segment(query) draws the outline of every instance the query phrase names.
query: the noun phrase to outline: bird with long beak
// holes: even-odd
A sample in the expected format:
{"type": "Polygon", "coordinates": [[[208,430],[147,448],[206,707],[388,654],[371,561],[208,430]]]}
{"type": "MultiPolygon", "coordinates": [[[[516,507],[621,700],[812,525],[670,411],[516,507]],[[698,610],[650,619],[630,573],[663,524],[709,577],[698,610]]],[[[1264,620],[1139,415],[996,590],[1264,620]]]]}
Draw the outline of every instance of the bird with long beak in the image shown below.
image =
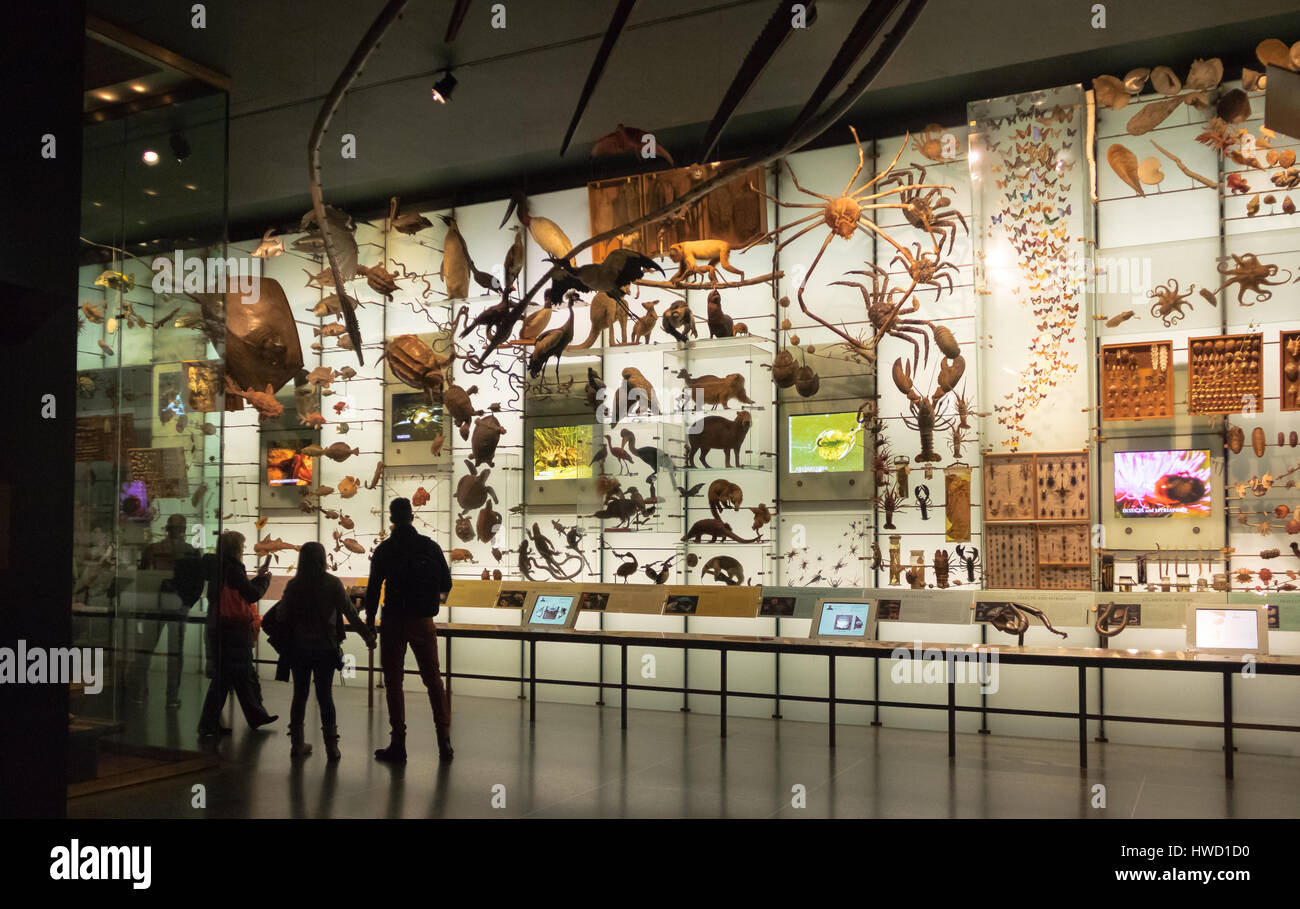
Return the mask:
{"type": "Polygon", "coordinates": [[[507,291],[513,288],[516,280],[523,269],[525,258],[525,246],[520,226],[511,227],[515,234],[513,244],[507,252],[504,262],[505,283],[507,291]]]}
{"type": "Polygon", "coordinates": [[[535,378],[541,374],[552,357],[555,361],[556,383],[560,381],[560,362],[563,352],[572,341],[574,333],[573,328],[574,315],[573,304],[574,297],[569,297],[569,316],[563,326],[547,331],[539,336],[534,344],[529,363],[529,374],[535,378]]]}
{"type": "Polygon", "coordinates": [[[517,211],[520,223],[527,229],[534,242],[546,252],[548,256],[559,258],[566,256],[573,245],[563,230],[553,221],[545,217],[529,215],[526,196],[521,193],[517,193],[512,196],[506,213],[500,226],[504,227],[511,215],[517,211]]]}
{"type": "Polygon", "coordinates": [[[417,212],[410,212],[398,215],[399,200],[396,195],[390,198],[389,223],[390,228],[406,235],[413,235],[422,230],[433,226],[432,222],[417,212]]]}

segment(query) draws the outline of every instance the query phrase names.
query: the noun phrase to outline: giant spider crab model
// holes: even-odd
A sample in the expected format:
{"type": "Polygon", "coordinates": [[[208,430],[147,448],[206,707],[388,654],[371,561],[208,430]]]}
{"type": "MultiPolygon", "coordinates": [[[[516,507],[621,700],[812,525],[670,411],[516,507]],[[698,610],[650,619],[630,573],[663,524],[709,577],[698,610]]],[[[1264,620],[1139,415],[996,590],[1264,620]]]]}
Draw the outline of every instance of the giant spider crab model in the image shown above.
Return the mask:
{"type": "MultiPolygon", "coordinates": [[[[945,280],[950,291],[954,285],[948,272],[956,267],[941,259],[945,240],[951,250],[959,223],[968,230],[964,217],[951,207],[951,200],[940,192],[953,189],[950,185],[923,183],[925,168],[915,164],[895,173],[895,167],[907,145],[906,138],[889,166],[856,189],[852,188],[865,166],[865,157],[856,130],[850,127],[858,153],[858,163],[840,196],[832,197],[802,187],[788,161],[784,162],[796,189],[823,202],[800,203],[767,198],[783,208],[810,208],[819,210],[775,229],[768,236],[778,241],[775,252],[822,226],[830,228],[799,285],[796,296],[803,313],[842,340],[851,355],[874,363],[877,343],[886,334],[901,338],[900,330],[907,331],[907,321],[900,324],[899,316],[916,311],[919,305],[912,298],[919,285],[932,286],[941,294],[945,280]],[[872,337],[853,337],[841,326],[829,322],[810,310],[803,296],[809,280],[833,238],[850,239],[858,232],[883,239],[897,251],[892,264],[901,262],[911,284],[905,289],[883,290],[887,302],[874,308],[865,288],[862,292],[871,317],[872,337]],[[921,242],[906,248],[876,223],[871,213],[884,209],[899,209],[909,225],[929,235],[932,250],[923,251],[921,242]],[[798,227],[794,234],[781,239],[781,233],[798,227]],[[889,187],[872,192],[872,187],[889,187]]],[[[866,273],[877,283],[885,273],[873,264],[866,273]]],[[[882,293],[879,289],[875,293],[877,304],[882,293]]]]}

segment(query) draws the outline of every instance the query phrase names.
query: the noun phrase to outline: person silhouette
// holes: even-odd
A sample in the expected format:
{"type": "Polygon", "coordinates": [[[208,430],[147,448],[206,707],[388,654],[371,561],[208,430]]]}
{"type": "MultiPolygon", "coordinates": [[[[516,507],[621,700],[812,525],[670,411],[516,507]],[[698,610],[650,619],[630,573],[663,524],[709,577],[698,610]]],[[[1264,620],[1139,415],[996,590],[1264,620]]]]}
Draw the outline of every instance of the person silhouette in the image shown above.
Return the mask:
{"type": "Polygon", "coordinates": [[[367,628],[373,632],[382,589],[384,600],[380,629],[380,653],[391,727],[390,746],[374,751],[377,760],[402,764],[407,759],[403,678],[408,644],[414,654],[432,706],[440,760],[448,762],[454,757],[449,735],[450,713],[439,665],[436,634],[433,618],[452,587],[450,570],[439,544],[414,530],[411,501],[398,497],[389,504],[393,533],[374,550],[366,593],[365,608],[367,628]]]}
{"type": "Polygon", "coordinates": [[[185,541],[186,520],[181,514],[173,514],[166,521],[164,538],[145,547],[140,558],[140,569],[160,573],[144,583],[157,582],[157,602],[142,604],[149,616],[142,621],[130,672],[129,689],[137,702],[143,701],[147,690],[148,672],[156,648],[166,629],[167,636],[167,662],[166,707],[168,711],[179,710],[186,616],[204,590],[200,551],[185,541]]]}
{"type": "Polygon", "coordinates": [[[199,725],[199,735],[208,736],[231,733],[231,729],[220,726],[220,713],[230,692],[234,691],[250,728],[256,729],[274,722],[278,717],[267,712],[262,702],[262,694],[253,659],[253,648],[261,625],[255,604],[265,593],[270,583],[269,564],[260,565],[255,576],[250,582],[242,561],[245,537],[236,531],[226,531],[219,536],[216,556],[205,557],[208,574],[208,612],[206,630],[209,647],[209,663],[212,679],[204,703],[199,725]]]}

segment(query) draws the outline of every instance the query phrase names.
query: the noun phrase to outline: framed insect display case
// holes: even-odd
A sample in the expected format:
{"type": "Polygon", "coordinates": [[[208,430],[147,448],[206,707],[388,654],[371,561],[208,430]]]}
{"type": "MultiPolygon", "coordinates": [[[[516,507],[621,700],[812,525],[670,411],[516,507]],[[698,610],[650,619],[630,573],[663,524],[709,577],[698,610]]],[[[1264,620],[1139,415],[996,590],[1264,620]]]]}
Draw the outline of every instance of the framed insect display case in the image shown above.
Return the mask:
{"type": "Polygon", "coordinates": [[[1034,489],[1035,464],[1033,454],[994,455],[990,454],[984,457],[984,492],[987,521],[1029,521],[1036,517],[1034,489]]]}
{"type": "Polygon", "coordinates": [[[1263,334],[1244,334],[1192,338],[1189,342],[1188,412],[1192,414],[1223,414],[1261,411],[1263,407],[1263,334]]]}
{"type": "Polygon", "coordinates": [[[1074,451],[984,456],[986,529],[988,537],[987,580],[989,588],[1089,589],[1091,576],[1090,525],[1090,473],[1088,452],[1074,451]]]}
{"type": "Polygon", "coordinates": [[[1087,521],[1090,514],[1090,484],[1088,455],[1085,451],[1059,454],[1036,454],[1036,478],[1037,518],[1041,520],[1087,521]]]}
{"type": "Polygon", "coordinates": [[[1038,585],[1037,546],[1036,529],[1031,525],[1002,524],[986,526],[987,552],[985,563],[985,580],[988,588],[1035,589],[1038,585]]]}
{"type": "Polygon", "coordinates": [[[1106,345],[1102,347],[1101,392],[1102,419],[1109,421],[1136,421],[1169,418],[1174,417],[1174,378],[1172,341],[1153,341],[1149,342],[1106,345]]]}
{"type": "Polygon", "coordinates": [[[1089,539],[1089,524],[1038,524],[1037,529],[1037,552],[1039,572],[1038,587],[1045,589],[1086,589],[1090,588],[1091,562],[1089,539]]]}
{"type": "Polygon", "coordinates": [[[1280,349],[1281,407],[1282,411],[1293,411],[1300,410],[1300,330],[1280,332],[1279,345],[1280,349]]]}

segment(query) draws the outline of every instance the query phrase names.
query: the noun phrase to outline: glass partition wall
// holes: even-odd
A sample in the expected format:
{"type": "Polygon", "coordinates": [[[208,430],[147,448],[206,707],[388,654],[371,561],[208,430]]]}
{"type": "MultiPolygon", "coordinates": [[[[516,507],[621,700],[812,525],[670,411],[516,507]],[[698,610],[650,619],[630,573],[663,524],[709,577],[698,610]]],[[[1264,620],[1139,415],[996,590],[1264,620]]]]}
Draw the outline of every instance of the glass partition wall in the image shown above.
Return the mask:
{"type": "Polygon", "coordinates": [[[201,558],[214,550],[222,505],[223,414],[219,408],[220,321],[205,320],[198,300],[156,279],[152,263],[165,256],[177,267],[187,258],[225,257],[227,94],[213,89],[189,93],[186,100],[102,118],[84,130],[77,376],[73,624],[75,645],[103,649],[102,692],[74,691],[71,699],[69,795],[160,775],[194,760],[195,730],[207,680],[203,623],[208,607],[201,558]]]}

